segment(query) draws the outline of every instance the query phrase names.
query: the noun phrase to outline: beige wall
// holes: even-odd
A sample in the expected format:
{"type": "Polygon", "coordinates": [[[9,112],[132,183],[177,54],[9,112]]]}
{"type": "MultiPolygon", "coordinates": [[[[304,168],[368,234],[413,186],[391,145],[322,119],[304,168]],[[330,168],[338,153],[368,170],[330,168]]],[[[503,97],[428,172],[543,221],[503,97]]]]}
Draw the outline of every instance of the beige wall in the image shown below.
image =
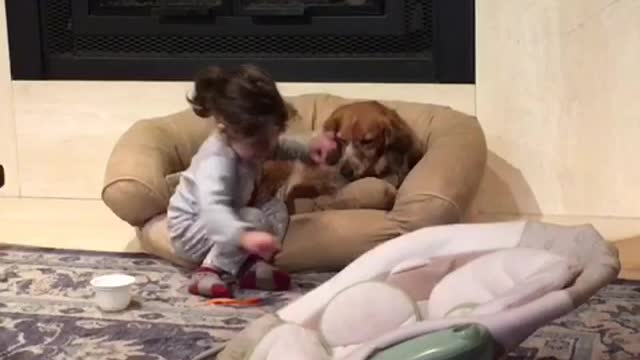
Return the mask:
{"type": "Polygon", "coordinates": [[[11,85],[10,68],[7,42],[6,21],[4,1],[0,2],[0,164],[4,165],[7,174],[6,185],[0,191],[0,196],[17,195],[19,190],[17,173],[15,132],[12,108],[13,107],[11,85]]]}
{"type": "Polygon", "coordinates": [[[492,153],[490,161],[495,173],[485,188],[479,207],[486,212],[513,212],[612,217],[640,217],[640,165],[638,161],[640,126],[640,0],[543,0],[537,1],[483,0],[477,2],[477,113],[484,127],[492,153]],[[509,191],[514,196],[495,196],[509,191]]]}
{"type": "MultiPolygon", "coordinates": [[[[281,84],[286,94],[326,91],[349,96],[414,100],[447,104],[478,116],[486,131],[491,152],[489,171],[471,215],[474,220],[507,219],[519,214],[544,214],[555,221],[569,223],[593,221],[611,237],[626,236],[640,232],[640,168],[636,160],[640,135],[640,101],[635,99],[640,91],[640,72],[640,1],[546,0],[527,2],[508,0],[477,0],[477,86],[433,85],[314,84],[281,84]]],[[[10,184],[1,194],[17,196],[19,183],[23,196],[86,199],[98,199],[105,160],[118,136],[138,118],[163,114],[183,108],[187,83],[9,82],[4,26],[0,26],[0,161],[8,168],[10,184]]]]}
{"type": "MultiPolygon", "coordinates": [[[[105,165],[111,150],[120,135],[138,119],[166,114],[184,109],[186,105],[185,98],[189,85],[185,83],[114,82],[110,83],[92,82],[13,82],[13,88],[17,134],[19,172],[21,176],[21,195],[31,197],[41,197],[99,199],[105,165]]],[[[333,84],[281,84],[282,93],[290,95],[321,91],[329,91],[340,95],[394,99],[400,97],[410,100],[444,103],[471,113],[475,111],[474,86],[405,85],[333,84]]]]}

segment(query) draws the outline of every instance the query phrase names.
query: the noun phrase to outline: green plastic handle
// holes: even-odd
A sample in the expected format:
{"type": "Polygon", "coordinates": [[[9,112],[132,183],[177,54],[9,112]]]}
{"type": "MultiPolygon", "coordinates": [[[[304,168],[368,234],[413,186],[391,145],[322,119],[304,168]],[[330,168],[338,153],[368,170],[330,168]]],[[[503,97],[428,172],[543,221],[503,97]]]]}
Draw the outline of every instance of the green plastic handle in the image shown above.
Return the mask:
{"type": "Polygon", "coordinates": [[[370,358],[372,360],[492,360],[494,355],[493,340],[488,330],[483,326],[476,324],[465,324],[437,331],[423,335],[393,346],[379,352],[370,358]]]}

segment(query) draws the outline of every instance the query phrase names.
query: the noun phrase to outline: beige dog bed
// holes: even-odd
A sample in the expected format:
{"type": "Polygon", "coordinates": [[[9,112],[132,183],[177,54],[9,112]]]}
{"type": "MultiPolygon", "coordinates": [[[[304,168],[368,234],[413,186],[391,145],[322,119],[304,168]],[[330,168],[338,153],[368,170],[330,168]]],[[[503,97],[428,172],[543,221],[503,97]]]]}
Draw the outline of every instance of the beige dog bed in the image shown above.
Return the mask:
{"type": "MultiPolygon", "coordinates": [[[[276,258],[276,264],[289,271],[329,271],[341,269],[360,255],[382,242],[422,227],[459,222],[466,208],[475,194],[483,174],[486,162],[486,143],[481,127],[475,118],[443,106],[402,102],[381,102],[397,111],[415,131],[422,144],[424,155],[395,194],[391,194],[374,181],[366,181],[343,195],[339,208],[348,208],[350,198],[366,199],[393,196],[395,200],[388,210],[361,209],[331,210],[293,215],[282,251],[276,258]]],[[[175,256],[169,242],[165,219],[165,213],[178,173],[186,169],[191,159],[210,131],[210,124],[188,110],[183,112],[156,119],[141,120],[132,126],[118,141],[108,162],[102,196],[104,202],[117,216],[137,228],[141,242],[147,251],[179,264],[188,265],[175,256]]],[[[319,129],[334,109],[343,104],[355,101],[328,95],[305,95],[286,99],[298,110],[299,117],[290,124],[289,133],[307,133],[319,129]]],[[[323,208],[321,198],[315,208],[323,208]]]]}

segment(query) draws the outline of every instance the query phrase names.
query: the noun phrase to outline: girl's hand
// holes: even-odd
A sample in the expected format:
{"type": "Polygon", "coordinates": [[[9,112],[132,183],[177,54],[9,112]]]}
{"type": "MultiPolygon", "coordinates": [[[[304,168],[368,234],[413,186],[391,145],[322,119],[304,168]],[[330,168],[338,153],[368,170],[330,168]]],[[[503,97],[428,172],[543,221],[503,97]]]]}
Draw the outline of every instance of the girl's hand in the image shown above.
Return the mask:
{"type": "Polygon", "coordinates": [[[310,156],[313,161],[317,164],[323,164],[332,163],[336,161],[331,161],[338,149],[337,143],[335,140],[335,134],[332,132],[327,132],[316,136],[310,140],[309,147],[310,156]]]}
{"type": "Polygon", "coordinates": [[[266,260],[270,260],[280,249],[275,238],[270,234],[266,232],[256,231],[248,231],[243,234],[240,240],[240,245],[245,251],[258,256],[266,260]]]}

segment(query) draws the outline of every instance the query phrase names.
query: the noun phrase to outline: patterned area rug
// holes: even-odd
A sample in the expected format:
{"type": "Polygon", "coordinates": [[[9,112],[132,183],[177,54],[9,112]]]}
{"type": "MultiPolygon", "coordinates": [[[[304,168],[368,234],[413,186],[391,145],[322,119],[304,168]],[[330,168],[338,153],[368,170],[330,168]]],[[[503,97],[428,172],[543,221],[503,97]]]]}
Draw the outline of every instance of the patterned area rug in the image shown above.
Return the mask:
{"type": "MultiPolygon", "coordinates": [[[[243,292],[242,296],[260,296],[266,299],[265,307],[238,310],[207,305],[205,301],[187,294],[184,288],[186,275],[166,262],[145,255],[100,253],[0,246],[0,359],[14,360],[21,359],[94,359],[167,360],[190,359],[218,344],[225,342],[252,320],[267,312],[276,310],[329,278],[329,274],[310,274],[296,277],[296,290],[286,293],[271,293],[243,292]],[[105,314],[94,307],[89,282],[94,276],[118,271],[128,273],[138,278],[134,290],[134,303],[126,312],[105,314]]],[[[508,358],[514,360],[545,359],[573,360],[594,359],[640,359],[640,283],[620,282],[609,286],[573,313],[541,329],[508,358]]]]}

